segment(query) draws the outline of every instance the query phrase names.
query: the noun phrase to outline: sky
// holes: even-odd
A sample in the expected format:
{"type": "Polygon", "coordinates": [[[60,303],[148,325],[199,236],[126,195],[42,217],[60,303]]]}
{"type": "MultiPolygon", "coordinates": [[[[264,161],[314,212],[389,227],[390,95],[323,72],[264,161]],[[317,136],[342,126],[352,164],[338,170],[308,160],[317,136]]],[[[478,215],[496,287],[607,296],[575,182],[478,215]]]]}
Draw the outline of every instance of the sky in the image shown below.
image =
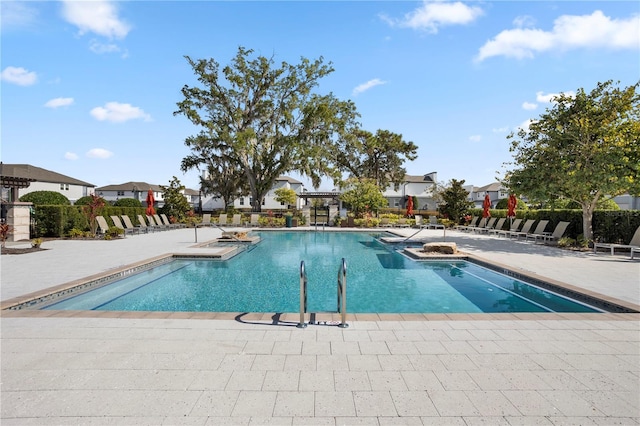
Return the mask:
{"type": "MultiPolygon", "coordinates": [[[[100,186],[138,181],[167,186],[174,175],[188,188],[198,189],[198,171],[181,172],[180,161],[190,153],[183,141],[200,131],[182,115],[174,116],[183,86],[199,85],[185,57],[216,60],[222,67],[229,64],[240,46],[279,62],[299,63],[301,58],[322,59],[336,70],[321,80],[316,92],[355,102],[362,128],[373,133],[380,129],[397,133],[418,146],[418,159],[404,163],[408,174],[421,175],[436,171],[442,184],[454,179],[481,187],[502,178],[512,157],[508,136],[553,107],[554,94],[593,90],[599,82],[613,80],[624,88],[640,81],[640,2],[634,1],[241,1],[1,1],[0,112],[1,160],[6,163],[27,163],[100,186]]],[[[333,190],[331,181],[322,181],[321,190],[333,190]]],[[[304,177],[289,173],[313,190],[304,177]]]]}

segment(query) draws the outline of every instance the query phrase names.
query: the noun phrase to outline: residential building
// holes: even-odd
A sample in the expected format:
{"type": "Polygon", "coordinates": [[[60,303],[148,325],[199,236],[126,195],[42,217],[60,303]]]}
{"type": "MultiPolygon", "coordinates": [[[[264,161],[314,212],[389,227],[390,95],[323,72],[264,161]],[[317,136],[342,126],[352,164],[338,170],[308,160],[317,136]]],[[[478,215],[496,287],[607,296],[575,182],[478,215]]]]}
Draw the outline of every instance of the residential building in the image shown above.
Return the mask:
{"type": "Polygon", "coordinates": [[[428,210],[437,210],[437,203],[434,197],[437,180],[437,172],[433,172],[423,175],[405,175],[404,181],[396,189],[392,183],[383,191],[383,195],[388,201],[390,208],[406,208],[407,196],[413,196],[417,197],[417,205],[414,206],[415,209],[428,210]]]}
{"type": "Polygon", "coordinates": [[[481,187],[474,187],[464,186],[469,192],[468,200],[474,203],[476,208],[483,208],[483,205],[485,197],[488,193],[491,203],[493,209],[500,199],[508,198],[509,194],[507,189],[499,182],[495,182],[481,187]]]}
{"type": "Polygon", "coordinates": [[[96,188],[95,191],[96,195],[100,196],[108,202],[115,202],[120,199],[125,198],[130,198],[135,199],[141,202],[143,206],[146,206],[146,200],[149,189],[153,191],[155,202],[155,207],[162,207],[164,204],[163,191],[159,185],[151,184],[144,182],[125,182],[127,183],[109,185],[96,188]]]}
{"type": "MultiPolygon", "coordinates": [[[[286,188],[294,190],[297,194],[301,194],[305,191],[303,183],[297,180],[287,176],[279,176],[276,180],[272,189],[264,197],[261,208],[262,211],[288,209],[288,206],[276,200],[275,190],[282,188],[286,188]]],[[[223,200],[220,198],[208,196],[202,199],[203,211],[211,211],[224,209],[223,200]]],[[[251,210],[253,202],[252,198],[250,194],[244,194],[233,201],[233,208],[241,210],[251,210]]],[[[298,198],[294,207],[301,209],[304,204],[304,199],[298,198]]]]}
{"type": "Polygon", "coordinates": [[[61,193],[73,203],[80,198],[88,195],[94,192],[95,185],[84,181],[42,168],[27,164],[7,164],[1,163],[0,173],[4,177],[17,178],[30,181],[29,185],[25,187],[16,188],[13,194],[5,187],[2,188],[2,199],[11,202],[16,201],[24,195],[36,191],[52,191],[61,193]]]}

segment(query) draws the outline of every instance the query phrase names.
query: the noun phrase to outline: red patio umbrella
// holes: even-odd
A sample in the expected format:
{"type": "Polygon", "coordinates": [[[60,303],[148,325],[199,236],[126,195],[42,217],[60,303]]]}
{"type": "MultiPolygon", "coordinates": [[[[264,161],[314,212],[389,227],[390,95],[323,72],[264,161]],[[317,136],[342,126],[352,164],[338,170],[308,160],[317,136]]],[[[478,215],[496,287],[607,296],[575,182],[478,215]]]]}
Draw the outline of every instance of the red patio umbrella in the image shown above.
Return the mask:
{"type": "Polygon", "coordinates": [[[511,194],[508,199],[508,208],[507,217],[512,218],[516,216],[517,199],[516,198],[514,194],[511,194]]]}
{"type": "Polygon", "coordinates": [[[411,217],[413,214],[413,197],[411,196],[408,197],[407,208],[407,214],[406,212],[407,217],[411,217]]]}
{"type": "Polygon", "coordinates": [[[490,198],[488,194],[486,194],[484,199],[483,206],[483,211],[482,215],[485,219],[489,217],[490,217],[490,213],[489,209],[491,208],[491,202],[490,198]]]}
{"type": "Polygon", "coordinates": [[[146,213],[148,215],[153,215],[155,214],[154,203],[155,201],[153,191],[150,187],[146,199],[147,206],[146,213]]]}

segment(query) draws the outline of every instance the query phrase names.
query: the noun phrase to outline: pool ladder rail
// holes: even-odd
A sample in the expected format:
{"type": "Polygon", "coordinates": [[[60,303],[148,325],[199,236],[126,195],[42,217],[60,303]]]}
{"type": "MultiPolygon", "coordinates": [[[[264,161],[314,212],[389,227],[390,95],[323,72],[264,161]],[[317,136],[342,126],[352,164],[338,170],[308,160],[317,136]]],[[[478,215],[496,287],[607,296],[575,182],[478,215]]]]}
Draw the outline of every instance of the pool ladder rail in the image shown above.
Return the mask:
{"type": "MultiPolygon", "coordinates": [[[[343,328],[349,327],[346,321],[346,282],[347,272],[346,261],[343,257],[337,275],[337,311],[331,311],[331,313],[341,313],[341,321],[338,327],[343,328]]],[[[308,278],[306,273],[304,261],[301,261],[300,268],[300,320],[297,326],[299,328],[304,328],[308,325],[305,321],[305,313],[307,313],[307,290],[308,278]]]]}

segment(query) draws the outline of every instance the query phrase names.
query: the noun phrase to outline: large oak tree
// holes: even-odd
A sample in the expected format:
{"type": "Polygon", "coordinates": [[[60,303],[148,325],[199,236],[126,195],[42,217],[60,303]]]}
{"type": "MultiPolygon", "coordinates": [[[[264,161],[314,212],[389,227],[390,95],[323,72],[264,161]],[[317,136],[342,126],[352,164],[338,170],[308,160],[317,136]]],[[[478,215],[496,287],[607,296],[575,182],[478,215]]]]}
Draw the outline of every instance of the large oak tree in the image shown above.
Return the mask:
{"type": "Polygon", "coordinates": [[[613,197],[625,193],[640,194],[640,108],[639,97],[636,91],[638,84],[621,89],[615,86],[611,80],[597,85],[589,94],[580,88],[574,97],[564,94],[555,97],[553,106],[532,123],[529,127],[509,136],[512,141],[511,151],[514,157],[513,168],[507,172],[507,184],[513,192],[538,200],[545,199],[564,198],[575,201],[582,207],[584,238],[593,239],[592,220],[593,212],[601,197],[613,197]]]}
{"type": "Polygon", "coordinates": [[[351,177],[372,179],[382,190],[393,184],[396,189],[404,182],[406,170],[403,166],[405,160],[415,160],[417,156],[416,152],[418,147],[413,142],[403,140],[402,135],[385,130],[379,130],[374,134],[364,130],[358,130],[353,133],[351,138],[342,140],[349,144],[336,150],[336,161],[341,168],[349,173],[351,177]]]}
{"type": "Polygon", "coordinates": [[[182,114],[201,130],[198,134],[187,139],[184,143],[192,149],[192,157],[182,165],[189,168],[198,167],[198,162],[206,166],[209,156],[224,156],[225,160],[237,165],[243,170],[252,195],[253,211],[260,211],[262,200],[280,175],[294,171],[310,178],[314,186],[319,186],[322,177],[329,176],[335,180],[340,178],[340,170],[331,159],[339,140],[348,136],[357,126],[355,105],[349,101],[341,101],[331,94],[320,95],[314,92],[322,78],[334,71],[330,64],[324,64],[322,58],[312,61],[304,58],[297,64],[282,63],[278,66],[273,59],[260,56],[253,58],[253,51],[240,47],[231,64],[222,69],[214,59],[196,60],[186,57],[198,79],[199,85],[192,87],[185,85],[182,89],[183,99],[174,115],[182,114]]]}

